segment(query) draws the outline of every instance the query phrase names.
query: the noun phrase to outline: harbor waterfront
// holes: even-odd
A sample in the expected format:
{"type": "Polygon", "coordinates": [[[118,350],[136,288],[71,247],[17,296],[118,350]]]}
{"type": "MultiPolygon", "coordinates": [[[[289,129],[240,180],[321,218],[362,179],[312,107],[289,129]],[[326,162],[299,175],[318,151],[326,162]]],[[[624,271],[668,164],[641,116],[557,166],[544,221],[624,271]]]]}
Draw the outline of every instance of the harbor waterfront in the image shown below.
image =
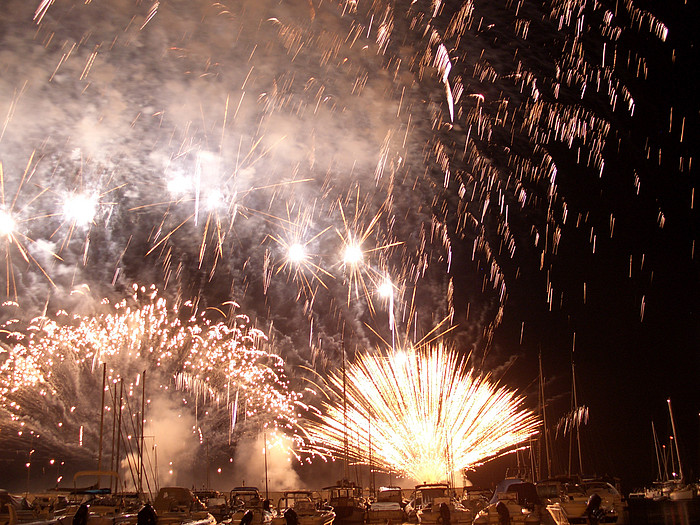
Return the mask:
{"type": "MultiPolygon", "coordinates": [[[[256,487],[238,487],[229,491],[204,490],[196,491],[179,487],[162,487],[151,507],[148,503],[134,504],[133,494],[113,494],[90,489],[79,492],[57,490],[36,494],[11,495],[5,491],[0,491],[0,525],[87,525],[142,525],[149,524],[190,525],[198,524],[251,525],[338,525],[346,522],[337,518],[329,499],[333,495],[327,490],[306,490],[260,492],[256,487]],[[150,513],[147,523],[146,510],[150,513]]],[[[462,525],[494,523],[500,525],[529,523],[535,525],[603,524],[632,525],[697,525],[700,521],[700,493],[691,499],[678,501],[665,500],[661,501],[638,497],[625,498],[624,508],[612,518],[593,514],[570,520],[554,511],[544,512],[530,505],[531,514],[501,510],[492,518],[484,519],[492,492],[470,487],[462,489],[462,495],[453,500],[452,513],[457,507],[463,515],[456,520],[446,516],[430,521],[421,518],[421,508],[441,505],[440,494],[434,491],[438,484],[407,489],[391,488],[401,499],[400,507],[404,512],[403,517],[395,513],[373,520],[371,510],[375,497],[364,498],[365,515],[354,523],[373,525],[457,524],[462,525]],[[482,501],[476,504],[473,495],[478,492],[482,501]]]]}

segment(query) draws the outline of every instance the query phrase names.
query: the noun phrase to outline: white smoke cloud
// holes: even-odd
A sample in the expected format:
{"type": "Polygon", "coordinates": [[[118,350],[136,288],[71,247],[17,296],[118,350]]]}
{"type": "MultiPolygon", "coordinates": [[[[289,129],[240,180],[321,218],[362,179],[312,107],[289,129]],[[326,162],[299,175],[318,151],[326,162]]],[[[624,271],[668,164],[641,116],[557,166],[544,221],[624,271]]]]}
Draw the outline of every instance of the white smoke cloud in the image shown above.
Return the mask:
{"type": "Polygon", "coordinates": [[[288,450],[292,443],[289,439],[284,437],[261,433],[254,438],[241,441],[237,444],[236,452],[233,463],[233,477],[231,481],[234,486],[257,486],[263,495],[266,487],[265,480],[267,474],[267,490],[279,492],[286,490],[303,488],[302,483],[293,466],[295,460],[288,450]],[[268,444],[267,458],[265,452],[265,438],[268,444]]]}
{"type": "Polygon", "coordinates": [[[178,395],[174,392],[172,397],[161,395],[154,397],[149,404],[147,411],[147,420],[145,432],[154,445],[157,456],[159,486],[186,485],[191,483],[193,469],[198,468],[196,461],[201,448],[198,435],[194,427],[195,423],[194,416],[189,410],[184,409],[181,399],[172,399],[178,395]]]}

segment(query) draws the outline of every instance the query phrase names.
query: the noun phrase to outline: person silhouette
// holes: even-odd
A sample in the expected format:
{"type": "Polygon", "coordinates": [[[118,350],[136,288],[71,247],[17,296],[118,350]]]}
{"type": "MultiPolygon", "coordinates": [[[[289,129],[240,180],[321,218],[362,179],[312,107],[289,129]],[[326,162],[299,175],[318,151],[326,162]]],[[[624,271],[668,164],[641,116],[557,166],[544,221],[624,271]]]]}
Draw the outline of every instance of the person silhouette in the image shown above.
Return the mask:
{"type": "Polygon", "coordinates": [[[87,525],[89,513],[89,503],[82,503],[74,515],[72,522],[73,525],[87,525]]]}
{"type": "Polygon", "coordinates": [[[451,525],[451,520],[450,509],[447,503],[442,502],[439,507],[440,520],[443,525],[451,525]]]}
{"type": "Polygon", "coordinates": [[[291,508],[287,508],[284,513],[284,517],[286,522],[286,525],[299,525],[299,522],[297,513],[291,508]]]}
{"type": "Polygon", "coordinates": [[[137,515],[137,525],[157,525],[157,515],[153,507],[150,503],[146,503],[139,511],[137,515]]]}
{"type": "Polygon", "coordinates": [[[253,520],[254,515],[252,510],[246,510],[244,514],[240,521],[240,525],[251,525],[253,520]]]}

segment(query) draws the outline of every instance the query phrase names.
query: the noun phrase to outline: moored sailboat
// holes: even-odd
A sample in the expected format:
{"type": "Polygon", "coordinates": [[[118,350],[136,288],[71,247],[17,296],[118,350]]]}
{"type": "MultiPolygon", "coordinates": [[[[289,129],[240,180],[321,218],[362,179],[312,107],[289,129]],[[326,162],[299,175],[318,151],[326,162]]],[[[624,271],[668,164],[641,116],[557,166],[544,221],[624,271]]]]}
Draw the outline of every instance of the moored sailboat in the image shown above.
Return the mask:
{"type": "Polygon", "coordinates": [[[669,500],[674,501],[682,501],[691,500],[698,497],[697,489],[685,479],[676,432],[675,422],[670,399],[667,399],[668,409],[672,432],[668,449],[660,443],[653,421],[652,429],[657,466],[657,480],[649,487],[630,495],[630,499],[645,499],[655,501],[669,500]]]}

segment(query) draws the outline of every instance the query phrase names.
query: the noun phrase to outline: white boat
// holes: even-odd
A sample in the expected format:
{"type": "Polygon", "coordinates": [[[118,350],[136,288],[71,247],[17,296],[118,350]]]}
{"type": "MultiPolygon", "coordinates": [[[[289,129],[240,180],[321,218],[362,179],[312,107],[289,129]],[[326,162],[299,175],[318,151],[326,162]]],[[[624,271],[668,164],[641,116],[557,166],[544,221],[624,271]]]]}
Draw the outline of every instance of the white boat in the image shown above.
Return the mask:
{"type": "Polygon", "coordinates": [[[628,507],[626,500],[617,488],[607,481],[595,479],[583,480],[581,485],[589,496],[596,494],[601,498],[600,508],[603,516],[602,519],[605,523],[617,523],[622,522],[628,507]]]}
{"type": "Polygon", "coordinates": [[[231,525],[239,525],[244,518],[246,525],[264,525],[269,524],[272,520],[272,516],[271,509],[265,508],[263,500],[256,486],[242,486],[233,488],[229,494],[230,517],[222,522],[231,525]]]}
{"type": "Polygon", "coordinates": [[[198,525],[216,525],[216,520],[207,510],[203,503],[195,497],[194,493],[190,489],[183,487],[174,487],[161,487],[154,501],[153,505],[157,518],[157,525],[175,525],[179,524],[198,525]]]}
{"type": "Polygon", "coordinates": [[[14,525],[32,522],[39,520],[38,515],[28,502],[26,498],[14,495],[5,490],[0,490],[0,525],[14,525]]]}
{"type": "Polygon", "coordinates": [[[586,493],[584,488],[570,479],[551,479],[538,482],[536,486],[538,496],[556,525],[561,525],[569,523],[584,523],[588,521],[588,517],[587,513],[589,496],[586,493]]]}
{"type": "Polygon", "coordinates": [[[435,525],[439,523],[445,523],[449,520],[450,525],[470,525],[474,516],[469,509],[464,508],[455,496],[447,483],[435,483],[433,484],[424,484],[416,486],[414,491],[414,495],[412,499],[416,517],[420,525],[435,525]]]}
{"type": "Polygon", "coordinates": [[[543,509],[535,485],[516,478],[507,478],[498,484],[488,506],[479,512],[473,521],[474,525],[539,525],[542,521],[542,515],[543,509]]]}
{"type": "Polygon", "coordinates": [[[376,524],[399,524],[406,521],[405,504],[403,497],[401,487],[380,487],[377,493],[376,501],[372,502],[367,512],[367,523],[376,524]]]}
{"type": "Polygon", "coordinates": [[[333,509],[336,515],[334,521],[335,525],[355,525],[364,523],[367,508],[367,504],[362,494],[362,488],[347,480],[340,480],[337,485],[326,487],[322,490],[328,490],[328,503],[333,509]]]}
{"type": "Polygon", "coordinates": [[[668,499],[672,501],[684,501],[691,500],[697,497],[695,487],[690,484],[685,484],[681,482],[674,484],[668,494],[668,499]]]}
{"type": "Polygon", "coordinates": [[[465,486],[462,493],[461,500],[460,499],[462,506],[470,510],[474,516],[489,504],[493,491],[489,489],[471,486],[465,486]]]}
{"type": "Polygon", "coordinates": [[[335,517],[335,512],[330,508],[322,508],[321,504],[320,497],[314,497],[313,491],[299,490],[293,491],[286,491],[278,501],[277,510],[277,514],[271,518],[271,525],[331,525],[335,517]]]}

